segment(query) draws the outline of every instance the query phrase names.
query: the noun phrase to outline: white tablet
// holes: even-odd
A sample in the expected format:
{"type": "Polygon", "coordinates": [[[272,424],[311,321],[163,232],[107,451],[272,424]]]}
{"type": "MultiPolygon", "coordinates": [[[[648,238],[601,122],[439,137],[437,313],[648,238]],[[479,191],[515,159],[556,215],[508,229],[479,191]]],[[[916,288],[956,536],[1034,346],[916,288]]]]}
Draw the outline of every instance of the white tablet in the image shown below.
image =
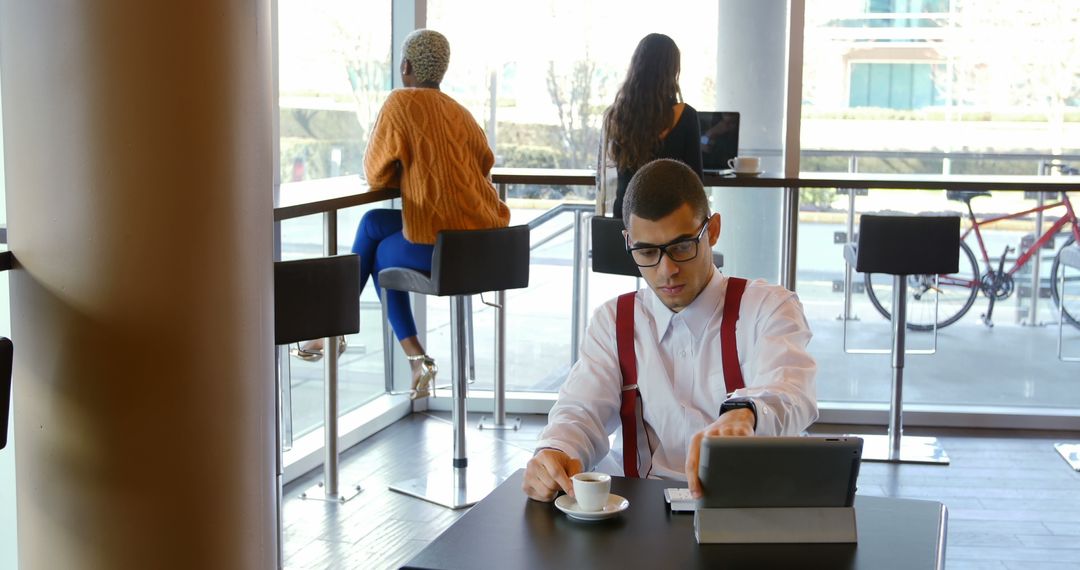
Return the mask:
{"type": "Polygon", "coordinates": [[[818,507],[841,507],[853,505],[863,443],[859,437],[716,437],[702,439],[699,474],[704,490],[703,506],[709,508],[818,507]]]}

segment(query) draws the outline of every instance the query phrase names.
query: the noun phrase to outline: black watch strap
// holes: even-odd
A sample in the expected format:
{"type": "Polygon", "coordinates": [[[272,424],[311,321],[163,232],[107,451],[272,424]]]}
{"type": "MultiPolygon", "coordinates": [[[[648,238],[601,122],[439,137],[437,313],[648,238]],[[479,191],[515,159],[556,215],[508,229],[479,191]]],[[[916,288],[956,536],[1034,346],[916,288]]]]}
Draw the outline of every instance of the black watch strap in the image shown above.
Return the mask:
{"type": "Polygon", "coordinates": [[[735,397],[725,400],[721,405],[719,415],[722,415],[727,412],[738,409],[749,409],[753,413],[754,419],[754,431],[756,431],[758,415],[756,410],[756,406],[751,398],[745,397],[735,397]]]}

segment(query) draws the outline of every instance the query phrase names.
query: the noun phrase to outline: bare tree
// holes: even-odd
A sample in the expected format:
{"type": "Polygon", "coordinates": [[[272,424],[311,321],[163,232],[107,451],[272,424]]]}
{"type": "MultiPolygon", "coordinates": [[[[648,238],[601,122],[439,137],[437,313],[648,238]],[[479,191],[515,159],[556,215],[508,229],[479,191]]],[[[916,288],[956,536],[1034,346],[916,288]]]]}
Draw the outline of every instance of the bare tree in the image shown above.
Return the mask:
{"type": "Polygon", "coordinates": [[[987,108],[1018,107],[1046,112],[1050,123],[1060,128],[1063,123],[1066,106],[1080,97],[1080,15],[1075,0],[1044,0],[1037,2],[1016,2],[1009,0],[970,0],[956,3],[952,16],[952,37],[942,45],[952,69],[946,80],[952,80],[952,103],[987,108]]]}
{"type": "Polygon", "coordinates": [[[366,145],[368,135],[380,108],[391,87],[391,58],[389,46],[376,46],[371,35],[354,29],[341,20],[328,14],[327,18],[331,21],[334,29],[336,53],[342,64],[342,70],[350,86],[356,119],[364,134],[362,144],[366,145]]]}
{"type": "Polygon", "coordinates": [[[586,57],[586,59],[575,61],[570,72],[565,74],[557,72],[555,61],[549,61],[546,80],[549,95],[556,108],[559,122],[558,126],[560,142],[569,162],[558,166],[568,168],[583,168],[590,167],[594,164],[599,138],[600,119],[604,105],[596,103],[603,95],[601,91],[606,81],[597,71],[596,64],[586,57]]]}
{"type": "Polygon", "coordinates": [[[317,111],[316,110],[301,108],[292,108],[288,110],[298,125],[312,138],[318,138],[313,129],[312,121],[317,111]]]}

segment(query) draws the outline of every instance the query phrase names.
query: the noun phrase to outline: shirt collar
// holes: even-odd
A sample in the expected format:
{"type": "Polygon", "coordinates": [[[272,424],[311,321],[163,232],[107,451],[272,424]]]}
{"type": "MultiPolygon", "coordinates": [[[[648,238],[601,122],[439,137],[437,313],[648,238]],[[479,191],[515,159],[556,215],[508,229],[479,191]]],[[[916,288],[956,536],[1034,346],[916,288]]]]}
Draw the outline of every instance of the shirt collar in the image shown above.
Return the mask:
{"type": "Polygon", "coordinates": [[[669,328],[672,320],[676,315],[680,315],[688,327],[694,338],[700,338],[713,316],[722,309],[720,305],[726,288],[727,278],[722,275],[718,269],[714,268],[714,274],[702,292],[686,307],[681,311],[677,313],[668,308],[659,298],[651,288],[648,289],[650,308],[656,328],[657,339],[662,339],[669,328]]]}

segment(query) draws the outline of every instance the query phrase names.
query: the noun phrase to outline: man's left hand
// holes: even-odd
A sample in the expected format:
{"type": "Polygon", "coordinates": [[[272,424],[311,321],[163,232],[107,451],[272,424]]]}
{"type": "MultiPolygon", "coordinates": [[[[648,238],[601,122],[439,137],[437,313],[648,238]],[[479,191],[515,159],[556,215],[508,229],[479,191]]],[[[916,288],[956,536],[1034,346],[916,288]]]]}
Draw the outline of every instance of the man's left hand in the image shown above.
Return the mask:
{"type": "Polygon", "coordinates": [[[705,437],[751,436],[754,432],[755,415],[750,409],[736,409],[722,415],[714,422],[692,437],[689,446],[685,468],[690,491],[694,498],[700,498],[702,494],[702,489],[698,474],[701,441],[705,437]]]}

